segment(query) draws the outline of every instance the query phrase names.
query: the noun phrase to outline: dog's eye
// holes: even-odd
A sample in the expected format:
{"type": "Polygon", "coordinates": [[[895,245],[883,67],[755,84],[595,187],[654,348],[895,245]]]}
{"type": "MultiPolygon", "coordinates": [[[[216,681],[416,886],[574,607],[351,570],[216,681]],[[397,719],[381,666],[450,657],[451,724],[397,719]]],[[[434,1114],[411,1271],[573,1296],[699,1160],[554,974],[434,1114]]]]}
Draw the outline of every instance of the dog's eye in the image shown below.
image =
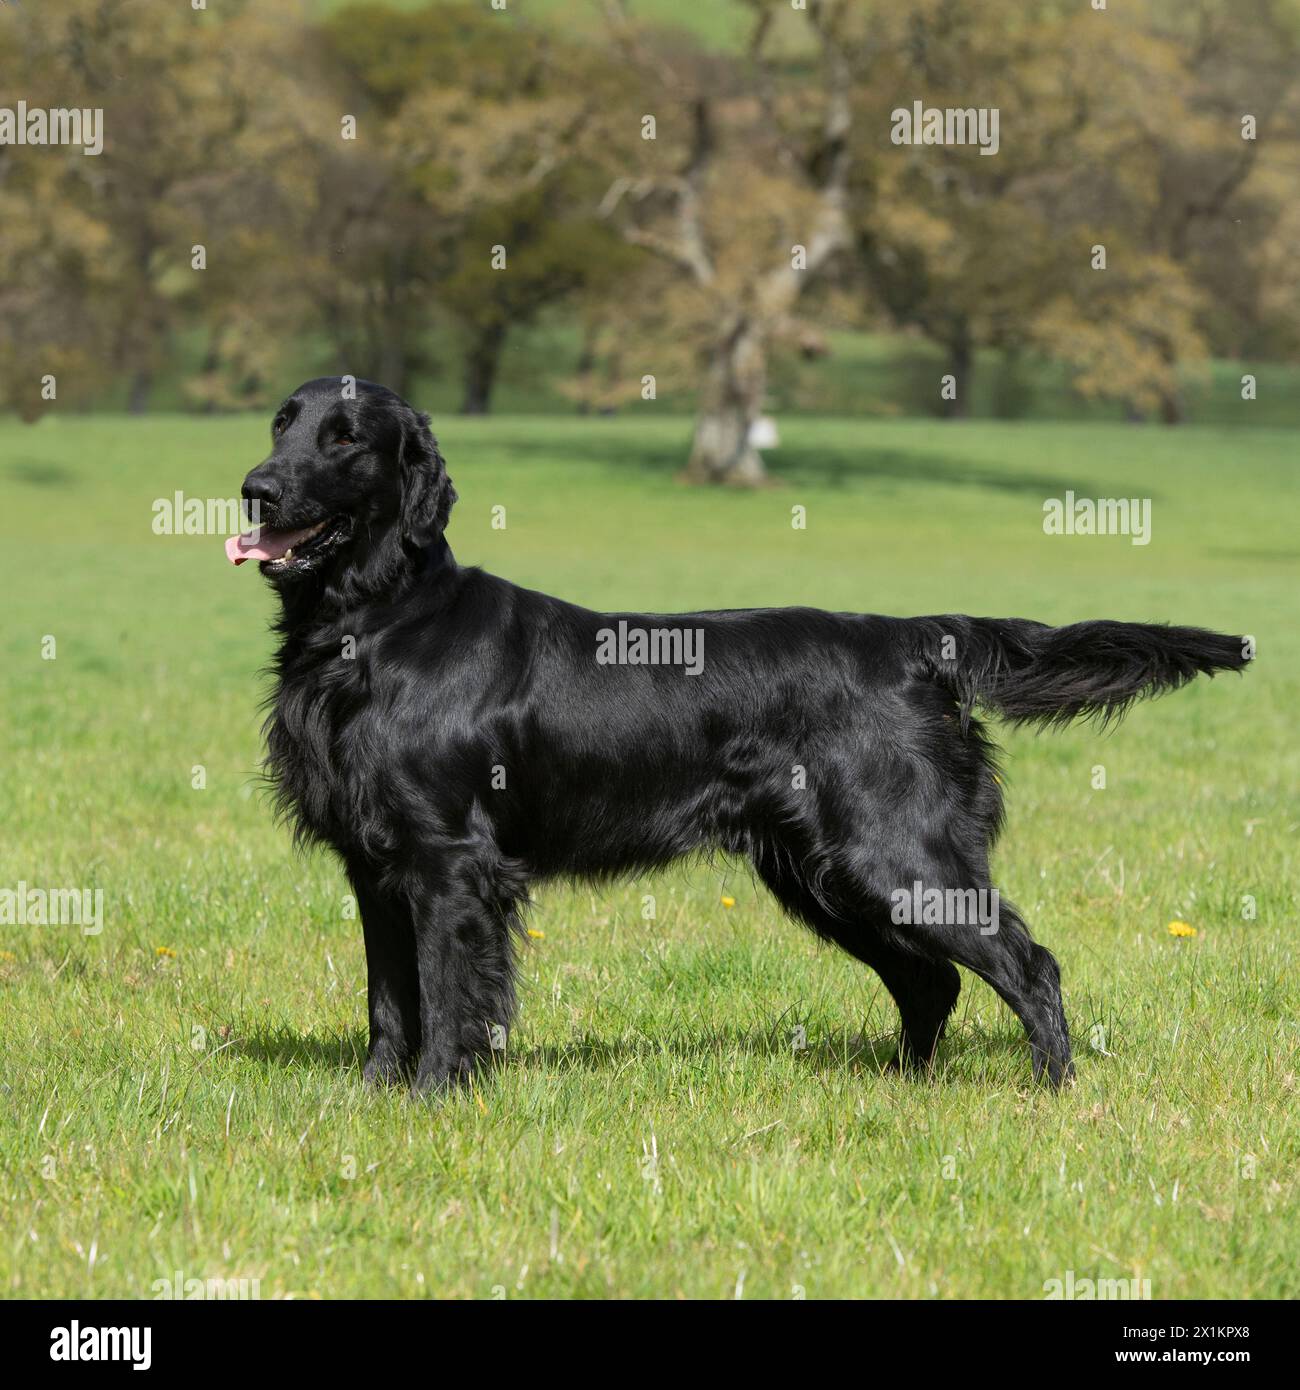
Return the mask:
{"type": "Polygon", "coordinates": [[[273,434],[277,437],[283,434],[287,426],[287,420],[281,419],[276,421],[273,427],[273,434]]]}
{"type": "Polygon", "coordinates": [[[340,435],[335,442],[341,446],[348,446],[353,445],[355,441],[351,436],[345,435],[340,435]]]}

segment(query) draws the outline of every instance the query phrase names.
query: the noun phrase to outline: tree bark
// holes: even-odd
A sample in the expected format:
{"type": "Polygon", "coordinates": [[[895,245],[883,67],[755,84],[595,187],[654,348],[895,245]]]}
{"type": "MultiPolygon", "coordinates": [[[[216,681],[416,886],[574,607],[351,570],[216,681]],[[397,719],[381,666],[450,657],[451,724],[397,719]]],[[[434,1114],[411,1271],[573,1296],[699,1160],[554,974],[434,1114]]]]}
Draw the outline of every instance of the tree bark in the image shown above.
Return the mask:
{"type": "Polygon", "coordinates": [[[410,362],[405,325],[398,322],[385,331],[380,327],[377,332],[378,344],[374,355],[379,365],[378,381],[400,396],[407,395],[410,362]]]}
{"type": "Polygon", "coordinates": [[[954,377],[956,385],[954,398],[942,401],[944,417],[948,419],[965,419],[969,417],[974,360],[972,342],[964,335],[948,343],[948,358],[946,372],[954,377]]]}
{"type": "Polygon", "coordinates": [[[687,473],[689,482],[758,487],[768,480],[762,457],[750,442],[750,430],[760,414],[765,386],[766,344],[751,323],[743,322],[713,344],[706,370],[687,473]]]}
{"type": "Polygon", "coordinates": [[[1162,358],[1168,367],[1172,381],[1170,386],[1161,390],[1160,411],[1162,422],[1166,425],[1178,425],[1185,420],[1185,404],[1175,376],[1177,365],[1177,353],[1172,343],[1167,342],[1162,345],[1162,358]]]}
{"type": "Polygon", "coordinates": [[[146,412],[153,384],[153,373],[149,368],[140,367],[133,375],[129,391],[128,404],[128,412],[132,415],[141,415],[146,412]]]}
{"type": "MultiPolygon", "coordinates": [[[[798,168],[816,196],[815,210],[800,245],[801,254],[762,265],[741,266],[741,288],[720,288],[705,208],[710,173],[717,159],[718,133],[714,105],[724,99],[708,82],[697,85],[691,97],[692,135],[688,156],[673,176],[649,181],[618,177],[600,202],[600,216],[609,216],[635,193],[640,206],[654,190],[661,215],[649,227],[634,220],[623,228],[623,238],[656,254],[694,281],[713,301],[718,316],[732,325],[708,348],[693,441],[685,476],[691,482],[756,487],[768,480],[761,455],[749,440],[764,399],[768,339],[788,318],[793,305],[831,257],[851,245],[848,200],[853,73],[845,27],[849,6],[810,0],[804,11],[820,51],[823,71],[819,88],[826,93],[819,130],[810,143],[788,131],[780,133],[790,168],[798,168]]],[[[761,53],[772,23],[769,11],[758,5],[748,58],[761,69],[756,96],[764,122],[773,118],[771,87],[778,65],[761,53]]]]}
{"type": "Polygon", "coordinates": [[[592,324],[589,322],[584,326],[581,351],[577,365],[577,377],[581,384],[581,391],[577,403],[577,413],[581,416],[590,415],[592,406],[590,398],[596,363],[595,334],[592,324]]]}
{"type": "MultiPolygon", "coordinates": [[[[210,331],[200,370],[203,375],[210,376],[219,370],[221,363],[221,327],[214,326],[210,331]]],[[[201,407],[204,414],[214,414],[217,409],[217,402],[210,396],[201,407]]]]}
{"type": "Polygon", "coordinates": [[[465,355],[463,373],[463,393],[460,413],[464,415],[484,415],[489,413],[492,392],[496,379],[506,336],[506,323],[497,321],[486,324],[477,329],[465,355]]]}

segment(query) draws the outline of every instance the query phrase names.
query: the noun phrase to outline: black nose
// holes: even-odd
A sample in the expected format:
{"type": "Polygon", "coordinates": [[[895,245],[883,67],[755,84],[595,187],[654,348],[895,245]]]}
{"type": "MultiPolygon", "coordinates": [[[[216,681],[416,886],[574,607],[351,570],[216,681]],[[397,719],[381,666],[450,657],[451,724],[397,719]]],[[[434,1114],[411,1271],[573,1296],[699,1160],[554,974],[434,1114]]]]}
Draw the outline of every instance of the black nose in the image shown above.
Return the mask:
{"type": "Polygon", "coordinates": [[[277,503],[282,493],[282,485],[268,475],[254,471],[245,479],[242,489],[242,496],[249,503],[272,506],[277,503]]]}

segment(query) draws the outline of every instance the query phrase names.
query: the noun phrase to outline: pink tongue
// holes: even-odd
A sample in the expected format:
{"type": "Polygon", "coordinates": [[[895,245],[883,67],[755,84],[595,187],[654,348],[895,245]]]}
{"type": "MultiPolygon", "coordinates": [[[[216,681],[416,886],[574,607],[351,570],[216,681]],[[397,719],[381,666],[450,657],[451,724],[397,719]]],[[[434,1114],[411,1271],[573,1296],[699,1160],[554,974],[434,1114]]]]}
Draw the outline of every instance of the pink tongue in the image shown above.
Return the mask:
{"type": "Polygon", "coordinates": [[[250,559],[265,561],[279,559],[290,549],[311,535],[315,528],[276,531],[264,529],[259,533],[248,533],[228,538],[225,543],[226,556],[233,564],[239,565],[250,559]]]}

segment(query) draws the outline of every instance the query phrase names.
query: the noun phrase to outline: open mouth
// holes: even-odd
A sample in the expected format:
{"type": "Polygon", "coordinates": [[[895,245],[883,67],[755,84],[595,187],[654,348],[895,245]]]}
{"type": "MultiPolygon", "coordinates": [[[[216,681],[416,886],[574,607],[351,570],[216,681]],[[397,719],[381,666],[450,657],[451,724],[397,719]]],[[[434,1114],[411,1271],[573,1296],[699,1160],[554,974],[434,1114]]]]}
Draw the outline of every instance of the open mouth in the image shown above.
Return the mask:
{"type": "Polygon", "coordinates": [[[328,517],[311,526],[297,529],[276,529],[261,527],[247,533],[229,538],[226,542],[227,557],[235,566],[251,559],[258,560],[264,573],[282,573],[307,564],[343,535],[348,525],[346,517],[328,517]]]}

